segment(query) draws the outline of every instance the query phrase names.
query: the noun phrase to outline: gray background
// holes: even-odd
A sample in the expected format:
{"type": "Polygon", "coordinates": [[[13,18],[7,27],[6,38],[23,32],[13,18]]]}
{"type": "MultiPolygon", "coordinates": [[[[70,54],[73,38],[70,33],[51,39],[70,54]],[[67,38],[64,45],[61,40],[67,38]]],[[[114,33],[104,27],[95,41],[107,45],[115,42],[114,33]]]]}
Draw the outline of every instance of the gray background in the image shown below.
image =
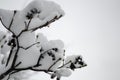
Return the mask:
{"type": "MultiPolygon", "coordinates": [[[[63,80],[120,80],[120,53],[120,0],[51,0],[56,2],[61,5],[62,9],[64,10],[66,14],[64,17],[52,24],[50,28],[46,28],[38,31],[44,33],[48,38],[49,39],[60,39],[64,41],[65,43],[66,55],[81,54],[88,65],[88,66],[79,70],[76,70],[70,77],[62,79],[63,80]]],[[[25,5],[31,1],[32,0],[0,0],[0,8],[9,9],[22,9],[25,5]]],[[[40,75],[35,75],[35,76],[30,79],[32,80],[49,80],[49,76],[47,76],[47,74],[40,73],[40,75]]]]}

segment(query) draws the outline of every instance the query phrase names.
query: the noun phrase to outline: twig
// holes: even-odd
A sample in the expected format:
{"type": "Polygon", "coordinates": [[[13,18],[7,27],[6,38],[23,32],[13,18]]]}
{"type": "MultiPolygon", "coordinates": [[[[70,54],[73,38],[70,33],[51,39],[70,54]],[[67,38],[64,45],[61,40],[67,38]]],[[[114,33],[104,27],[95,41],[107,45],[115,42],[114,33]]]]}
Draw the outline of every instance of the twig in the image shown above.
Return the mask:
{"type": "Polygon", "coordinates": [[[7,61],[6,66],[7,67],[12,54],[14,47],[13,45],[12,47],[9,54],[7,61]]]}
{"type": "Polygon", "coordinates": [[[34,67],[38,66],[41,59],[41,55],[43,55],[47,53],[49,51],[53,49],[48,49],[50,50],[47,50],[41,53],[38,59],[37,63],[34,67]]]}
{"type": "Polygon", "coordinates": [[[31,18],[28,23],[28,25],[26,25],[26,26],[27,31],[32,20],[32,18],[31,18]]]}
{"type": "Polygon", "coordinates": [[[60,58],[52,64],[48,69],[49,70],[58,62],[62,59],[60,58]]]}
{"type": "Polygon", "coordinates": [[[35,43],[25,48],[21,46],[18,47],[26,50],[37,44],[41,43],[40,42],[36,42],[38,43],[35,43]]]}
{"type": "Polygon", "coordinates": [[[10,29],[13,23],[15,15],[16,15],[17,11],[15,9],[14,12],[12,19],[8,28],[9,29],[10,29]]]}
{"type": "Polygon", "coordinates": [[[8,80],[9,80],[11,75],[18,72],[19,71],[14,71],[10,73],[7,79],[8,80]]]}
{"type": "Polygon", "coordinates": [[[61,68],[65,66],[70,63],[72,63],[71,59],[70,61],[65,64],[64,64],[60,67],[58,68],[61,68]]]}
{"type": "Polygon", "coordinates": [[[15,67],[19,66],[22,62],[19,62],[19,63],[15,65],[15,67]]]}
{"type": "Polygon", "coordinates": [[[46,26],[48,26],[48,25],[56,20],[57,20],[63,16],[61,14],[59,17],[55,16],[54,18],[49,21],[48,21],[44,24],[40,26],[33,28],[28,31],[32,31],[30,30],[35,31],[40,28],[40,29],[46,26]]]}
{"type": "Polygon", "coordinates": [[[21,31],[17,37],[17,38],[20,37],[21,34],[26,31],[29,31],[28,28],[32,20],[31,18],[28,23],[27,25],[26,21],[24,22],[25,26],[25,29],[21,31]]]}

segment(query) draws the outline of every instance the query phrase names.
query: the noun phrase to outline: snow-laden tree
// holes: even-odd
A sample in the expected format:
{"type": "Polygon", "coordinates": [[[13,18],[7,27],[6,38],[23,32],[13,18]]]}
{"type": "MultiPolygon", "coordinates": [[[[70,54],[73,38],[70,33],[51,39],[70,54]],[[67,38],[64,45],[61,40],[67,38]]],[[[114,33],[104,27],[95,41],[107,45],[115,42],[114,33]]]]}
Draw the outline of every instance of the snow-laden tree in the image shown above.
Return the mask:
{"type": "Polygon", "coordinates": [[[64,46],[63,42],[60,40],[47,40],[47,38],[41,33],[35,34],[36,30],[41,29],[44,27],[46,27],[53,22],[59,19],[63,16],[64,16],[64,12],[60,7],[60,6],[55,3],[50,1],[40,0],[36,0],[34,1],[33,1],[29,4],[22,10],[8,10],[0,9],[0,20],[2,24],[6,29],[8,31],[0,31],[0,80],[22,80],[25,78],[29,77],[29,76],[34,74],[35,71],[39,72],[41,71],[46,73],[50,75],[52,80],[54,78],[58,79],[56,80],[60,80],[60,79],[62,76],[67,77],[71,75],[71,71],[86,66],[85,62],[83,61],[81,56],[79,55],[74,55],[65,57],[65,53],[64,46]]]}

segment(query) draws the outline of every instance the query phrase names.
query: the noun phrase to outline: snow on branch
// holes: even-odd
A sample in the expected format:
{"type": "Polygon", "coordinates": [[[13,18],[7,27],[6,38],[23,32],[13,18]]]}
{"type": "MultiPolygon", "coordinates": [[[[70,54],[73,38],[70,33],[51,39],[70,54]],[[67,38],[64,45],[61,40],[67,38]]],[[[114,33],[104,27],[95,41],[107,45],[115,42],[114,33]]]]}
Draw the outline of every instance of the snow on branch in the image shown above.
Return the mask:
{"type": "Polygon", "coordinates": [[[60,7],[59,5],[51,1],[41,0],[36,0],[34,1],[33,1],[29,4],[22,10],[6,10],[0,9],[0,20],[2,24],[8,31],[9,32],[6,32],[0,31],[0,80],[12,80],[10,79],[16,80],[20,80],[24,79],[23,75],[27,74],[31,71],[39,72],[41,71],[46,73],[50,75],[51,77],[51,79],[56,78],[56,80],[60,80],[62,76],[65,77],[67,77],[71,75],[71,71],[75,70],[76,69],[81,68],[86,66],[86,64],[83,60],[81,56],[77,55],[76,55],[65,57],[64,43],[60,40],[49,40],[41,33],[36,34],[35,31],[38,29],[40,29],[47,26],[53,22],[64,16],[64,12],[60,7]]]}
{"type": "Polygon", "coordinates": [[[18,35],[22,32],[20,31],[25,31],[30,30],[34,31],[40,28],[46,27],[47,26],[51,23],[57,20],[63,16],[64,15],[64,11],[60,8],[60,6],[55,3],[51,1],[41,0],[36,0],[34,1],[33,1],[29,4],[22,10],[12,10],[14,11],[0,9],[0,19],[4,27],[5,27],[11,31],[16,35],[18,35]],[[26,24],[28,24],[27,26],[26,28],[26,24]]]}

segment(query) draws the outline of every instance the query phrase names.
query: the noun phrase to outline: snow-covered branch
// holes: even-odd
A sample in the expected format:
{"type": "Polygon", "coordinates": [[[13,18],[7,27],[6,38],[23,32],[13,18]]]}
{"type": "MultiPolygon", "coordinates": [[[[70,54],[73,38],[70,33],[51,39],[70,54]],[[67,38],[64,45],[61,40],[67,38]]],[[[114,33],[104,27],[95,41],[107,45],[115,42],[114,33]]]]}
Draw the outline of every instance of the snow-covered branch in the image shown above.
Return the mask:
{"type": "Polygon", "coordinates": [[[8,10],[0,9],[0,20],[2,24],[7,30],[9,32],[4,32],[0,31],[0,80],[8,80],[12,78],[15,80],[15,79],[22,80],[22,77],[23,73],[21,72],[34,71],[41,71],[47,73],[51,76],[51,79],[56,77],[57,80],[61,80],[59,79],[63,76],[67,77],[71,75],[71,70],[87,66],[86,65],[86,64],[79,55],[69,56],[66,59],[65,56],[64,43],[60,40],[47,40],[47,38],[41,33],[39,33],[36,35],[35,31],[42,28],[47,26],[53,22],[59,19],[63,16],[64,16],[64,12],[60,7],[59,5],[51,1],[41,0],[37,0],[33,1],[29,4],[22,10],[8,10]],[[20,77],[16,76],[18,75],[22,75],[20,77]]]}

